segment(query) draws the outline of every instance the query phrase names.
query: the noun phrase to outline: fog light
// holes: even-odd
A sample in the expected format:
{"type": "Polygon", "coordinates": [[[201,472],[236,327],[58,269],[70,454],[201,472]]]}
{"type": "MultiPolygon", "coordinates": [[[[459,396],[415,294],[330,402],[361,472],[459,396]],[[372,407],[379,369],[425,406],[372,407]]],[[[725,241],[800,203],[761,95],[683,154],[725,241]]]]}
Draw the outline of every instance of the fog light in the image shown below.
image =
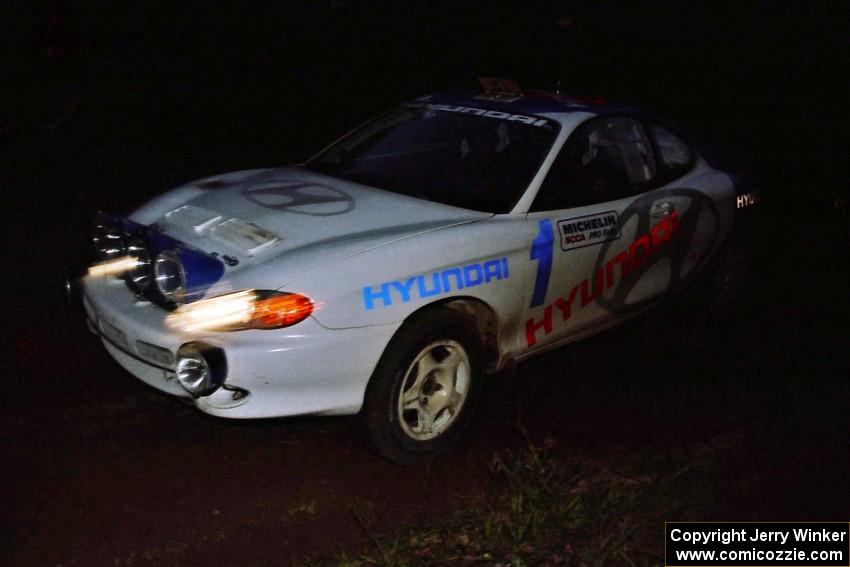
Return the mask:
{"type": "Polygon", "coordinates": [[[223,384],[227,373],[226,359],[222,349],[199,342],[191,342],[183,345],[178,349],[175,371],[178,381],[189,393],[195,397],[205,396],[213,393],[223,384]]]}

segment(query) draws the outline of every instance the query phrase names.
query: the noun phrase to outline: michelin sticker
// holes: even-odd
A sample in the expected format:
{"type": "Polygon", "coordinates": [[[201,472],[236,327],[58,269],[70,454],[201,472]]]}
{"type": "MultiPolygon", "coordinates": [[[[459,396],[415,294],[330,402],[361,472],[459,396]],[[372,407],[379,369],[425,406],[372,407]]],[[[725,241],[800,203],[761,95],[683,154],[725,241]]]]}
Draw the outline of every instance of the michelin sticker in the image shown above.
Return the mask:
{"type": "Polygon", "coordinates": [[[618,215],[614,210],[601,213],[557,221],[561,242],[561,249],[565,251],[619,239],[621,235],[618,215]]]}

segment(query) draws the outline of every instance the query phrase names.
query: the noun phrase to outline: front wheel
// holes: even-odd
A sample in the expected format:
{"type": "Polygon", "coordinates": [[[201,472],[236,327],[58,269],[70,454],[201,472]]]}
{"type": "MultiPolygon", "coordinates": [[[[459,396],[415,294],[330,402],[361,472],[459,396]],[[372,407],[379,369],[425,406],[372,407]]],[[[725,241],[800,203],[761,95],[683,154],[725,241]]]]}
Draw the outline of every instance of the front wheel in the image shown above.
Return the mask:
{"type": "Polygon", "coordinates": [[[449,309],[441,308],[413,318],[404,325],[389,344],[370,382],[361,414],[371,442],[383,456],[402,464],[432,457],[446,448],[458,437],[470,420],[481,391],[481,352],[480,343],[469,318],[449,309]]]}

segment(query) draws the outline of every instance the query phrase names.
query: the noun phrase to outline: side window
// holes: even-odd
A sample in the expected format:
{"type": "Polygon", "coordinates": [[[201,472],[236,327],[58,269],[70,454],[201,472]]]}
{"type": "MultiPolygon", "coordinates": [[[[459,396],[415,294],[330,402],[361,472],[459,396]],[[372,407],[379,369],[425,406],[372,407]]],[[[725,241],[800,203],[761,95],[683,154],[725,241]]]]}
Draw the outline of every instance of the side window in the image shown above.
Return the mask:
{"type": "Polygon", "coordinates": [[[568,139],[547,175],[531,209],[537,211],[561,209],[610,201],[640,192],[653,183],[656,177],[655,162],[650,144],[639,121],[623,116],[613,116],[592,119],[583,125],[568,139]]]}
{"type": "Polygon", "coordinates": [[[693,153],[687,144],[668,130],[655,124],[649,124],[649,129],[652,135],[655,139],[658,150],[660,165],[664,168],[666,176],[676,176],[683,173],[691,168],[694,158],[693,153]]]}

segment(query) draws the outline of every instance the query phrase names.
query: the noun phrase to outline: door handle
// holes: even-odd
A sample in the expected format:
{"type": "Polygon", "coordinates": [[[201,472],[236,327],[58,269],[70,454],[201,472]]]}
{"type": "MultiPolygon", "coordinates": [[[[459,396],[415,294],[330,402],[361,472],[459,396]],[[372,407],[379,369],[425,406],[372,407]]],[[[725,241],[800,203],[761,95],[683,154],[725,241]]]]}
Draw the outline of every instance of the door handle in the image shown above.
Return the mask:
{"type": "Polygon", "coordinates": [[[670,216],[674,210],[673,204],[669,202],[662,202],[653,206],[650,211],[650,216],[654,218],[662,218],[670,216]]]}

